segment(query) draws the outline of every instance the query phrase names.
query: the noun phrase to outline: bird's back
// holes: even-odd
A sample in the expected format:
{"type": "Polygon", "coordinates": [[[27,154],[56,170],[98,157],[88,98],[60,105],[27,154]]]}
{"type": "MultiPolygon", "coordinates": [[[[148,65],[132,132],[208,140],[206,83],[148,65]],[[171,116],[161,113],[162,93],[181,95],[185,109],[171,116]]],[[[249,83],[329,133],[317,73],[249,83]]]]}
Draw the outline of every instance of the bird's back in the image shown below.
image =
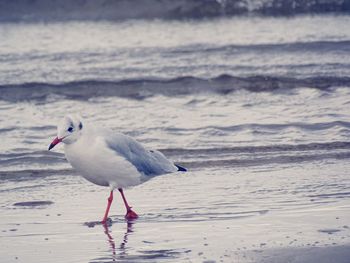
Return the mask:
{"type": "Polygon", "coordinates": [[[132,138],[128,136],[121,133],[111,133],[109,132],[108,136],[105,136],[107,146],[111,149],[117,154],[123,157],[133,165],[142,175],[149,176],[154,176],[173,172],[178,171],[178,168],[170,161],[160,152],[156,150],[148,150],[141,144],[132,138]]]}

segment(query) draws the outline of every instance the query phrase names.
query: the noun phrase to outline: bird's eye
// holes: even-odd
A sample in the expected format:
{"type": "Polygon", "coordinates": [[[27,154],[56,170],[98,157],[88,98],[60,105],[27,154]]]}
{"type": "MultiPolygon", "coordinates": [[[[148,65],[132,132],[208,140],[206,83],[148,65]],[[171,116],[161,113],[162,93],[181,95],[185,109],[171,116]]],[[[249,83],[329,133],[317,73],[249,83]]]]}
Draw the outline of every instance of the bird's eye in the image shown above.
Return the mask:
{"type": "Polygon", "coordinates": [[[73,127],[70,127],[66,130],[69,132],[73,132],[73,127]]]}
{"type": "Polygon", "coordinates": [[[82,129],[83,126],[81,122],[79,124],[79,129],[82,129]]]}

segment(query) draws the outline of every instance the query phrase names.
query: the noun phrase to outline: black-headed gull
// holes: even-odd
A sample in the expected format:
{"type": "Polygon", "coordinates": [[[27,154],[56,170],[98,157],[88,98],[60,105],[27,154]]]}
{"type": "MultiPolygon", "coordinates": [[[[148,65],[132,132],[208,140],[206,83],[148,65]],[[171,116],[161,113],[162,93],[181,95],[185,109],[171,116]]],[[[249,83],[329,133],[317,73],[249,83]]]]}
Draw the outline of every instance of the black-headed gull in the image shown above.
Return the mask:
{"type": "Polygon", "coordinates": [[[108,204],[103,218],[102,223],[106,223],[109,211],[113,198],[113,190],[118,189],[123,199],[127,212],[125,218],[129,220],[136,219],[138,216],[130,207],[123,193],[123,188],[137,185],[146,181],[155,176],[180,171],[186,171],[186,169],[175,164],[168,160],[161,152],[154,150],[148,150],[138,142],[129,136],[104,128],[95,128],[86,124],[80,116],[72,115],[67,115],[57,128],[57,136],[49,146],[49,150],[59,143],[63,141],[65,155],[70,164],[85,178],[92,183],[103,186],[109,186],[111,190],[108,200],[108,204]]]}

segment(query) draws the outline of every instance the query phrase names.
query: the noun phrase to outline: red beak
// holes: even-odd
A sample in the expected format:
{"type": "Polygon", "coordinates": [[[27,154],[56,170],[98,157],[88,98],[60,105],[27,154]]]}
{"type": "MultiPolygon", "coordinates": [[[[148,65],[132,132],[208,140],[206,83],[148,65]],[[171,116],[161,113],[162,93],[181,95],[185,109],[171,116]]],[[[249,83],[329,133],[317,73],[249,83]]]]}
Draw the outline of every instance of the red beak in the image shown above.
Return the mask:
{"type": "Polygon", "coordinates": [[[62,141],[62,139],[59,139],[57,136],[52,142],[49,147],[48,150],[50,150],[56,146],[56,145],[62,141]]]}

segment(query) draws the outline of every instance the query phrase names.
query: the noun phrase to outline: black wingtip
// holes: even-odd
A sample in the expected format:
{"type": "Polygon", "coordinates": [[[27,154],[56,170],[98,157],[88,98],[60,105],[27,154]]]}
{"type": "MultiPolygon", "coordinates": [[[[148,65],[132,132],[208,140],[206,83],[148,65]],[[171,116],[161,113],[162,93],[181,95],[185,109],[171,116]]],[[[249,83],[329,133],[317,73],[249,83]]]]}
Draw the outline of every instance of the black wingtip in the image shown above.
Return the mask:
{"type": "Polygon", "coordinates": [[[185,172],[187,171],[187,169],[176,164],[175,165],[178,169],[178,171],[185,172]]]}

